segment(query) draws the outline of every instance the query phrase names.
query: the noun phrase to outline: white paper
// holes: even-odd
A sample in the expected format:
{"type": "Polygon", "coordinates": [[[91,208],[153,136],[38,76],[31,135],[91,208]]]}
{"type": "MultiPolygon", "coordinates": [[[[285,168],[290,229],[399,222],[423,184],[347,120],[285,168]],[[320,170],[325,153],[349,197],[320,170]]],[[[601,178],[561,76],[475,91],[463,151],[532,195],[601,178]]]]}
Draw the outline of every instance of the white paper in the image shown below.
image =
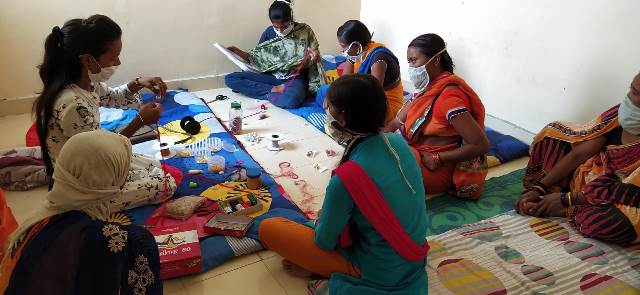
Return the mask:
{"type": "Polygon", "coordinates": [[[238,67],[244,71],[259,72],[259,71],[252,66],[246,61],[234,53],[230,51],[224,46],[218,43],[215,43],[214,46],[216,48],[221,52],[232,62],[238,66],[238,67]]]}

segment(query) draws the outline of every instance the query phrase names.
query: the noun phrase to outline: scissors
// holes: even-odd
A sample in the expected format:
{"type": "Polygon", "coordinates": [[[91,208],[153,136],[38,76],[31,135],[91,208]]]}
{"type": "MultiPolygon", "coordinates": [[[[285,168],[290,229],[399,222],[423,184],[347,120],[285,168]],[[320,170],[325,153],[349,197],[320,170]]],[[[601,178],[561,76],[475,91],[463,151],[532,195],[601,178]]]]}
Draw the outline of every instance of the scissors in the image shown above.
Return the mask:
{"type": "Polygon", "coordinates": [[[223,101],[228,99],[229,97],[225,95],[217,95],[213,100],[206,102],[207,104],[212,103],[218,101],[223,101]]]}

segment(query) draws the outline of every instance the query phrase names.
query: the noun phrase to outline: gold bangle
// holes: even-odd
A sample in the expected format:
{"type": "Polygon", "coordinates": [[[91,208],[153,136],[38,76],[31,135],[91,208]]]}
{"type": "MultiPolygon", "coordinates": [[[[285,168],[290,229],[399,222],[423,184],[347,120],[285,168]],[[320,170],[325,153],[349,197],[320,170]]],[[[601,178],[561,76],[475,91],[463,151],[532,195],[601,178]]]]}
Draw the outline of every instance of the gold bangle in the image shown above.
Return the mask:
{"type": "Polygon", "coordinates": [[[569,207],[573,207],[572,197],[572,193],[570,191],[569,193],[568,191],[567,196],[569,207]]]}

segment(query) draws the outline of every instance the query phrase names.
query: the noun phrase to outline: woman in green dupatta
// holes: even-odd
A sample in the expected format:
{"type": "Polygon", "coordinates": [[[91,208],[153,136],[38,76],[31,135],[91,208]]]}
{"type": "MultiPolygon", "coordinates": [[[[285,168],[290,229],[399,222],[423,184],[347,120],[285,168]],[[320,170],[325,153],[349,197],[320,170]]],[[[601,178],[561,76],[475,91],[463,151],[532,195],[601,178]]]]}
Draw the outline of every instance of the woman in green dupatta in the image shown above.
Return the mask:
{"type": "Polygon", "coordinates": [[[225,84],[234,91],[256,99],[269,100],[275,105],[284,108],[298,108],[305,102],[306,98],[312,96],[325,81],[322,66],[320,61],[319,44],[311,27],[306,24],[294,22],[290,1],[277,0],[269,7],[269,17],[273,25],[267,28],[262,35],[257,46],[248,52],[243,51],[234,46],[227,48],[250,63],[258,72],[249,71],[230,73],[225,78],[225,84]],[[306,55],[308,57],[299,75],[296,75],[296,71],[306,55]],[[293,79],[290,83],[286,82],[293,79]]]}

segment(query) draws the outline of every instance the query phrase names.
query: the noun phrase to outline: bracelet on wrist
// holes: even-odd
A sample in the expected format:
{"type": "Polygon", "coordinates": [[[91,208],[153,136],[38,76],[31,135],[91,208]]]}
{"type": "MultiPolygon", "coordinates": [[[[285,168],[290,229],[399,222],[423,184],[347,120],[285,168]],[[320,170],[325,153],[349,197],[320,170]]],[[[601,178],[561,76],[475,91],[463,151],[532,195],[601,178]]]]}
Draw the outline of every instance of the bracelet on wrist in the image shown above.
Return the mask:
{"type": "Polygon", "coordinates": [[[547,185],[546,185],[540,180],[539,180],[533,185],[539,187],[546,193],[544,194],[548,193],[549,189],[548,189],[547,185]]]}
{"type": "Polygon", "coordinates": [[[567,207],[573,207],[572,193],[570,192],[569,192],[565,195],[567,196],[568,204],[569,206],[567,207]]]}
{"type": "Polygon", "coordinates": [[[529,188],[529,191],[533,191],[537,192],[540,196],[543,196],[547,194],[547,191],[542,187],[537,185],[533,185],[533,186],[529,188]]]}
{"type": "Polygon", "coordinates": [[[442,160],[440,154],[437,152],[431,154],[433,159],[435,160],[436,164],[438,167],[442,166],[442,160]]]}
{"type": "Polygon", "coordinates": [[[140,121],[143,126],[146,125],[142,117],[138,111],[137,116],[138,117],[140,121]]]}

